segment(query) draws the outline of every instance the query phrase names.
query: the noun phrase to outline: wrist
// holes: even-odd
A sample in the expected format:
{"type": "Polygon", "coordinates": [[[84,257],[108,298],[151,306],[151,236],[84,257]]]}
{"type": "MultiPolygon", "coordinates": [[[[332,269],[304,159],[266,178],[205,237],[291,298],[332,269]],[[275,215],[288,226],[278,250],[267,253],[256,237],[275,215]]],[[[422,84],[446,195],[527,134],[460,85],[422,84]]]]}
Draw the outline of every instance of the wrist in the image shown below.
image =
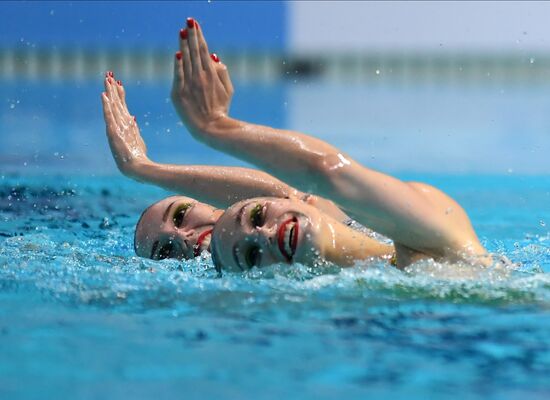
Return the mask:
{"type": "Polygon", "coordinates": [[[222,115],[210,120],[206,123],[200,127],[200,133],[208,135],[218,134],[222,134],[233,128],[238,125],[238,121],[232,118],[225,114],[222,115]]]}
{"type": "Polygon", "coordinates": [[[121,169],[124,175],[133,179],[139,180],[143,180],[145,177],[147,172],[155,163],[145,157],[146,158],[142,158],[132,159],[124,163],[124,165],[121,169]]]}

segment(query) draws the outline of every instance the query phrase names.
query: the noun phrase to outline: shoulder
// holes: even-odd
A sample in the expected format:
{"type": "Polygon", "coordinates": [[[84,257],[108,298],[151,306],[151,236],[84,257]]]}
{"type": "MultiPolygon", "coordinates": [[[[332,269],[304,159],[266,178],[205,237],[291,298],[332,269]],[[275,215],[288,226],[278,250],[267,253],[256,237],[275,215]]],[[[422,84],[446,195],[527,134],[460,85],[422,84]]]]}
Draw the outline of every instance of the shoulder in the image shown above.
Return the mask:
{"type": "Polygon", "coordinates": [[[458,203],[447,194],[441,190],[431,185],[425,183],[412,181],[414,182],[405,182],[405,184],[411,188],[416,192],[421,195],[424,199],[441,206],[459,206],[458,203]]]}

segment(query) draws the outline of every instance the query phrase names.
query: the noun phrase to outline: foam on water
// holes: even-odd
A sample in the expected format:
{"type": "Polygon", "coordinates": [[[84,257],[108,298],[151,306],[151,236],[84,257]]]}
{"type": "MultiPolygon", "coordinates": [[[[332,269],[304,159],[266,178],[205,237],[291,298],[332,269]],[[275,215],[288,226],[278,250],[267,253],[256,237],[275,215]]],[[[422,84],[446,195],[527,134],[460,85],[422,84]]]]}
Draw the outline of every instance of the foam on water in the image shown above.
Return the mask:
{"type": "MultiPolygon", "coordinates": [[[[120,180],[98,179],[91,183],[74,178],[36,179],[13,176],[0,185],[0,295],[5,306],[0,313],[0,331],[6,350],[0,350],[0,369],[13,378],[4,382],[38,382],[43,377],[58,390],[66,375],[83,384],[116,375],[121,368],[138,388],[140,376],[158,382],[172,379],[195,382],[198,393],[214,395],[211,382],[246,396],[259,395],[267,388],[280,397],[303,392],[303,398],[318,398],[319,389],[362,398],[366,393],[407,398],[422,397],[435,391],[442,397],[451,397],[456,390],[486,399],[488,387],[496,398],[506,393],[537,396],[549,392],[550,340],[548,336],[550,299],[550,237],[537,231],[515,235],[513,230],[501,229],[499,236],[481,236],[490,251],[510,258],[514,263],[485,269],[465,264],[421,262],[401,271],[380,262],[363,262],[346,269],[326,265],[315,268],[278,266],[219,276],[206,253],[192,261],[165,260],[160,262],[139,258],[133,255],[132,236],[135,222],[143,206],[162,197],[164,193],[120,180]],[[50,364],[61,353],[82,363],[78,370],[66,363],[50,364]],[[165,360],[174,358],[184,361],[170,369],[165,360]],[[96,346],[103,348],[101,360],[94,364],[96,346]],[[33,363],[48,367],[34,373],[33,363]],[[214,365],[227,365],[232,368],[212,369],[214,365]],[[72,344],[63,348],[58,339],[72,344]],[[251,382],[250,369],[258,374],[251,382]],[[9,361],[18,358],[18,367],[9,361]],[[442,369],[447,373],[436,378],[442,369]]],[[[498,216],[485,209],[487,215],[473,220],[491,233],[498,216]]],[[[474,213],[480,215],[483,204],[473,204],[474,213]]],[[[105,386],[115,393],[119,384],[111,383],[105,386]]]]}
{"type": "MultiPolygon", "coordinates": [[[[92,238],[80,243],[55,231],[28,234],[5,239],[0,253],[0,276],[4,284],[31,285],[57,299],[110,306],[123,305],[134,307],[161,307],[180,301],[201,303],[209,297],[219,300],[219,312],[224,313],[229,304],[219,295],[224,292],[252,292],[269,302],[272,296],[284,295],[295,300],[328,294],[336,300],[349,298],[404,299],[437,299],[456,302],[491,303],[538,303],[550,306],[550,277],[540,269],[550,264],[550,250],[539,243],[529,243],[514,252],[531,255],[529,261],[521,266],[513,265],[485,268],[464,264],[451,264],[428,261],[417,263],[402,271],[375,261],[358,263],[354,268],[323,267],[309,268],[300,265],[292,266],[280,265],[236,275],[225,273],[220,278],[214,269],[208,254],[204,253],[201,258],[183,262],[172,260],[157,262],[133,256],[129,240],[132,231],[126,228],[109,232],[100,238],[92,238]],[[200,292],[201,300],[189,296],[200,292]]],[[[280,299],[275,298],[272,305],[282,312],[280,299]]],[[[217,305],[207,299],[213,309],[217,305]]],[[[247,306],[255,307],[253,301],[247,306]]]]}

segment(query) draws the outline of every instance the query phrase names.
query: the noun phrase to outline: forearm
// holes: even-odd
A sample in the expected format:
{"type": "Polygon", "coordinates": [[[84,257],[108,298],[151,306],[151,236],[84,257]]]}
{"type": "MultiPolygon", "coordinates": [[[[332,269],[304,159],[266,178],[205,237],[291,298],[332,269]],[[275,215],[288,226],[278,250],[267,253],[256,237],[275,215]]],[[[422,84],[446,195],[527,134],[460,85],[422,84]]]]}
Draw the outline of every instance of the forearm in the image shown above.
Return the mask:
{"type": "Polygon", "coordinates": [[[411,188],[401,181],[387,175],[365,168],[327,143],[300,133],[251,124],[229,118],[222,118],[196,132],[209,145],[252,163],[301,190],[314,192],[330,206],[335,204],[325,199],[331,200],[358,220],[376,231],[394,238],[399,237],[402,231],[409,235],[409,230],[401,228],[407,226],[422,226],[423,219],[419,217],[420,212],[410,211],[409,203],[418,200],[420,205],[426,205],[411,188]]]}
{"type": "Polygon", "coordinates": [[[198,131],[193,132],[195,138],[214,148],[254,164],[274,175],[278,178],[300,189],[307,191],[312,189],[319,190],[318,185],[322,185],[324,180],[324,171],[334,166],[341,162],[338,149],[318,139],[294,131],[275,129],[270,127],[252,124],[227,117],[217,119],[217,120],[203,127],[198,131]]]}
{"type": "Polygon", "coordinates": [[[226,208],[238,201],[256,197],[291,197],[300,196],[300,192],[264,172],[246,168],[193,165],[176,165],[160,164],[149,161],[134,168],[133,178],[140,181],[156,185],[168,190],[173,191],[222,208],[226,208]]]}

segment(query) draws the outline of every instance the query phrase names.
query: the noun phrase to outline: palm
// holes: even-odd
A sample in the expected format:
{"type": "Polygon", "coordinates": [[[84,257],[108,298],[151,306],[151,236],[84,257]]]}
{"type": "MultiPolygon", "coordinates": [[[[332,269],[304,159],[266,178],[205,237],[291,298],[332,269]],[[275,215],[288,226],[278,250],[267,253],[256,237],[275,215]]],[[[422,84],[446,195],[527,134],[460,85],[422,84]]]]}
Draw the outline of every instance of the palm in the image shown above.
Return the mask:
{"type": "Polygon", "coordinates": [[[176,55],[174,69],[174,77],[172,91],[172,102],[183,121],[192,132],[199,132],[206,126],[219,118],[227,115],[233,94],[233,87],[226,66],[220,62],[217,56],[209,54],[207,45],[199,25],[195,23],[193,27],[182,31],[180,35],[180,51],[176,55]]]}
{"type": "Polygon", "coordinates": [[[124,174],[131,175],[136,164],[147,160],[147,148],[141,136],[139,128],[135,119],[129,112],[125,100],[125,94],[121,83],[115,84],[111,77],[105,78],[105,87],[106,91],[102,94],[103,108],[106,125],[106,130],[111,150],[118,167],[124,174]]]}

